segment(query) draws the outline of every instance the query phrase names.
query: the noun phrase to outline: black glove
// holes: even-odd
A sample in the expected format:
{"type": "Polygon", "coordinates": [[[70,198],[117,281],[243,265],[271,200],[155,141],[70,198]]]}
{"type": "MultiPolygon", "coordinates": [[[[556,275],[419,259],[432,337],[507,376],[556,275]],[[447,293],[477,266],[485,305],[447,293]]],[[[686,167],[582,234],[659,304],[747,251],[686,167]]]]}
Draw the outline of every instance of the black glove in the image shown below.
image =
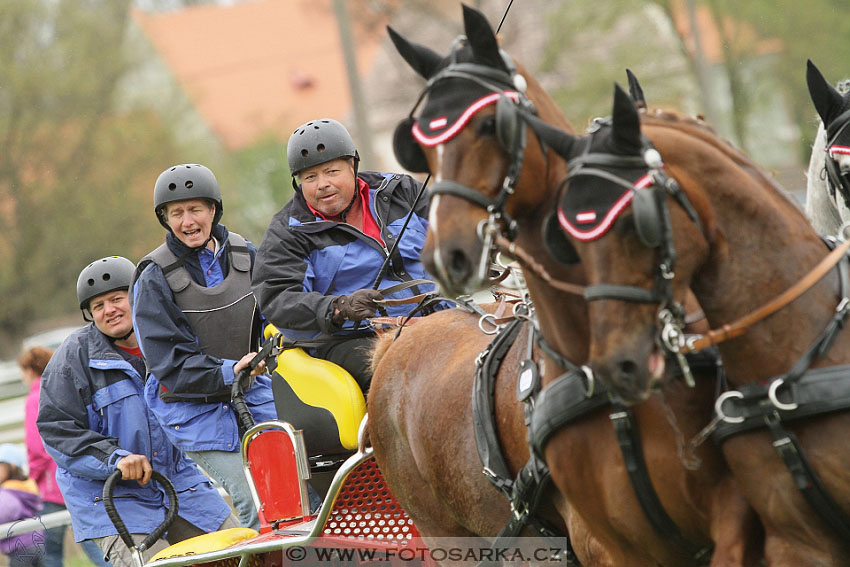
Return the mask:
{"type": "Polygon", "coordinates": [[[383,295],[380,291],[371,289],[359,289],[348,295],[339,296],[334,302],[334,313],[332,320],[337,326],[341,326],[345,320],[353,321],[356,327],[363,319],[375,316],[378,306],[376,302],[383,299],[383,295]]]}

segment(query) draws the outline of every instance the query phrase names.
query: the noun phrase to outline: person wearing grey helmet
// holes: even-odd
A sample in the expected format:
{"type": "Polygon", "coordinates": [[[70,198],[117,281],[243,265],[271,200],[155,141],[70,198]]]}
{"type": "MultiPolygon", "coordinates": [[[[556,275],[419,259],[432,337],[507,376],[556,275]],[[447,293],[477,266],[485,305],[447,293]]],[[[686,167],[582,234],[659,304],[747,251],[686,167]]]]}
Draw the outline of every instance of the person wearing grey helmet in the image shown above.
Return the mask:
{"type": "MultiPolygon", "coordinates": [[[[149,480],[154,469],[169,478],[178,492],[179,512],[166,537],[171,544],[208,532],[239,526],[236,519],[207,476],[181,451],[169,441],[163,428],[154,417],[144,399],[145,367],[134,331],[128,292],[135,265],[124,257],[110,256],[91,263],[82,270],[77,281],[77,299],[84,318],[90,324],[71,334],[53,355],[43,372],[37,426],[47,451],[57,464],[56,480],[69,511],[76,541],[93,540],[115,567],[134,565],[132,553],[118,539],[117,531],[97,499],[102,494],[105,481],[116,469],[121,471],[123,480],[116,489],[115,506],[130,532],[139,543],[163,521],[168,501],[162,488],[149,480]]],[[[168,545],[162,539],[144,553],[146,559],[168,545]]]]}
{"type": "MultiPolygon", "coordinates": [[[[146,400],[172,441],[222,485],[229,495],[244,527],[259,529],[259,518],[243,468],[238,417],[230,401],[233,380],[247,366],[259,348],[261,333],[261,318],[251,287],[251,274],[256,254],[255,245],[222,224],[223,200],[218,182],[211,169],[199,164],[180,164],[165,169],[156,179],[153,195],[154,213],[159,223],[166,229],[165,242],[142,259],[136,269],[131,294],[133,317],[140,346],[148,366],[149,374],[145,387],[146,400]]],[[[277,419],[269,375],[264,375],[262,363],[253,371],[248,383],[243,385],[247,405],[256,422],[277,419]]]]}
{"type": "MultiPolygon", "coordinates": [[[[341,123],[328,117],[310,121],[296,128],[288,140],[287,157],[295,194],[273,217],[261,243],[252,280],[254,291],[264,315],[290,339],[318,339],[319,346],[310,352],[316,356],[334,362],[349,371],[365,393],[371,382],[370,348],[374,333],[368,325],[362,326],[361,321],[376,315],[380,306],[388,316],[407,315],[415,305],[381,306],[382,293],[372,287],[384,287],[402,282],[428,278],[419,258],[427,229],[428,198],[419,199],[397,246],[393,248],[422,185],[409,175],[359,171],[360,158],[351,135],[341,123]],[[382,267],[391,254],[385,273],[381,274],[382,267]]],[[[429,282],[398,291],[391,297],[400,298],[431,291],[436,287],[429,282]]]]}

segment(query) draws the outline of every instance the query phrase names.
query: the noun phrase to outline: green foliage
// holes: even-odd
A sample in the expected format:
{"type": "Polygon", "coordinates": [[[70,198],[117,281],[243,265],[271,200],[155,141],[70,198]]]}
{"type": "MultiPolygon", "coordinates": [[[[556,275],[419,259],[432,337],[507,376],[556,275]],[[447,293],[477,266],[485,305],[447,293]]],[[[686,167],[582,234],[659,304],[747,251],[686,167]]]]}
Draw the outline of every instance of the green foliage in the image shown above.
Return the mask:
{"type": "Polygon", "coordinates": [[[286,144],[272,137],[268,137],[247,148],[235,152],[228,158],[226,170],[216,170],[222,189],[225,206],[224,222],[228,227],[244,236],[258,245],[274,213],[282,207],[292,196],[291,177],[289,173],[286,157],[286,144]]]}
{"type": "Polygon", "coordinates": [[[130,0],[8,0],[0,14],[0,138],[4,152],[0,153],[0,243],[0,297],[0,336],[21,336],[35,320],[75,311],[75,281],[82,267],[100,257],[116,254],[136,260],[162,239],[162,228],[154,221],[150,201],[155,176],[180,153],[169,129],[156,115],[144,110],[114,110],[118,81],[132,69],[124,50],[130,0]]]}
{"type": "MultiPolygon", "coordinates": [[[[547,44],[542,69],[545,72],[557,69],[559,75],[569,77],[569,81],[549,91],[569,117],[584,120],[588,117],[610,115],[613,86],[615,81],[625,88],[627,84],[625,69],[629,68],[637,75],[646,92],[651,107],[671,106],[687,110],[693,106],[694,85],[687,60],[677,48],[677,38],[662,11],[649,2],[635,2],[631,0],[614,0],[609,2],[574,2],[560,4],[548,18],[551,41],[547,44]]],[[[576,122],[578,128],[582,123],[576,122]]]]}

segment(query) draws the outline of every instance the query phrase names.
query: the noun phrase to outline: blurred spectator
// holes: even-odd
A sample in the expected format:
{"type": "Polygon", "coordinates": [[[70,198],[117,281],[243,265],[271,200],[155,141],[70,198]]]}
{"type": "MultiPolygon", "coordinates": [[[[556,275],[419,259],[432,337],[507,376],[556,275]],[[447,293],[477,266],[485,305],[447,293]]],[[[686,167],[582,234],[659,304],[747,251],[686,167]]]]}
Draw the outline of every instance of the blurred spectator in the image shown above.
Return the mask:
{"type": "MultiPolygon", "coordinates": [[[[37,484],[26,475],[26,459],[24,451],[14,444],[1,444],[0,449],[0,524],[37,517],[42,506],[37,484]]],[[[0,540],[0,552],[8,556],[10,567],[41,567],[41,561],[44,550],[44,532],[40,530],[0,540]]]]}
{"type": "MultiPolygon", "coordinates": [[[[43,504],[43,514],[66,510],[64,500],[56,482],[56,464],[46,451],[39,435],[36,424],[40,394],[41,376],[53,353],[52,349],[41,346],[33,346],[24,350],[18,358],[18,364],[22,373],[22,380],[29,388],[25,406],[25,438],[30,477],[37,485],[43,504]]],[[[64,540],[66,524],[46,530],[43,567],[64,567],[64,540]]],[[[94,542],[87,540],[81,545],[93,564],[98,567],[108,567],[109,563],[103,560],[103,554],[94,542]]]]}

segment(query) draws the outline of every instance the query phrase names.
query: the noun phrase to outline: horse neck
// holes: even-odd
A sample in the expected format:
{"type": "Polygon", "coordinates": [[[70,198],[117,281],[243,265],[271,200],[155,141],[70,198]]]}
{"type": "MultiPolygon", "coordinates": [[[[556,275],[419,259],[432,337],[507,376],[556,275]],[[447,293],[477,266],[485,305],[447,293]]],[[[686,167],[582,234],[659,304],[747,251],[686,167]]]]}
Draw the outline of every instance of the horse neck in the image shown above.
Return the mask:
{"type": "MultiPolygon", "coordinates": [[[[803,278],[827,253],[827,249],[803,215],[758,167],[716,137],[691,134],[684,129],[656,128],[650,127],[644,129],[664,157],[667,167],[699,212],[702,225],[709,234],[709,250],[703,262],[693,267],[690,284],[712,328],[730,323],[767,303],[803,278]]],[[[822,330],[831,316],[837,301],[837,275],[833,271],[806,293],[773,315],[755,324],[742,336],[720,345],[725,366],[732,382],[745,382],[786,372],[822,330]]],[[[674,242],[682,264],[685,251],[693,247],[674,242]]],[[[837,343],[830,353],[848,350],[837,343]]],[[[676,216],[686,218],[680,209],[676,216]]]]}
{"type": "MultiPolygon", "coordinates": [[[[518,226],[517,244],[554,278],[559,281],[580,284],[585,284],[583,271],[579,265],[565,266],[555,261],[545,248],[542,228],[550,215],[555,209],[558,191],[567,172],[566,162],[549,149],[544,160],[541,152],[524,166],[534,170],[524,182],[539,187],[545,187],[544,191],[539,192],[540,200],[525,208],[516,218],[518,226]]],[[[527,268],[523,274],[535,309],[543,337],[561,354],[576,364],[583,364],[587,358],[589,335],[586,304],[583,298],[560,290],[527,268]]],[[[559,111],[557,116],[546,116],[544,107],[539,107],[542,119],[566,128],[571,128],[559,111]]],[[[549,364],[543,381],[547,383],[562,372],[557,365],[549,364]]],[[[523,187],[518,187],[517,192],[522,191],[523,187]]]]}

